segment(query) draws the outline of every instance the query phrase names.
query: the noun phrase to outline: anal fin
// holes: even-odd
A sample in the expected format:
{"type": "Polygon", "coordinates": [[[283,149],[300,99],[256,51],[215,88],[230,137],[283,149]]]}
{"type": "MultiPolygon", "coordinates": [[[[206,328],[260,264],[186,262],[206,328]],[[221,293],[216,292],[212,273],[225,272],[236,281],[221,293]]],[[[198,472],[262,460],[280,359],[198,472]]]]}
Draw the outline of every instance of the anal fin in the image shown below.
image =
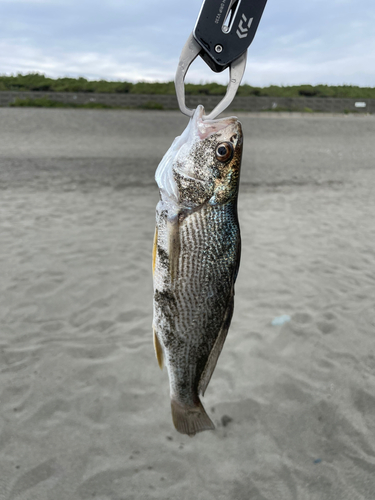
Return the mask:
{"type": "Polygon", "coordinates": [[[160,368],[162,371],[164,364],[164,357],[163,350],[156,333],[155,328],[154,326],[153,328],[153,334],[154,346],[156,357],[160,368]]]}
{"type": "Polygon", "coordinates": [[[234,291],[233,289],[224,317],[221,328],[215,343],[211,351],[205,367],[199,381],[198,388],[198,394],[204,395],[211,378],[221,352],[228,332],[232,317],[233,313],[234,305],[234,291]]]}

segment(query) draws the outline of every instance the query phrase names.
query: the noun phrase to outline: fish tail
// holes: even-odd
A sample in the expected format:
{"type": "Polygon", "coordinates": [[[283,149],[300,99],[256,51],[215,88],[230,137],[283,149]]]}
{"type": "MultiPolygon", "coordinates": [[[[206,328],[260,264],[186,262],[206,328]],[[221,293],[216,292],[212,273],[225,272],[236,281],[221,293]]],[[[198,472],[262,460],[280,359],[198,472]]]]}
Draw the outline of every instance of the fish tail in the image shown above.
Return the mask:
{"type": "Polygon", "coordinates": [[[171,403],[172,417],[174,425],[177,431],[183,434],[186,434],[192,437],[198,432],[215,429],[215,426],[207,414],[199,398],[194,406],[190,406],[182,405],[174,399],[172,397],[171,403]]]}

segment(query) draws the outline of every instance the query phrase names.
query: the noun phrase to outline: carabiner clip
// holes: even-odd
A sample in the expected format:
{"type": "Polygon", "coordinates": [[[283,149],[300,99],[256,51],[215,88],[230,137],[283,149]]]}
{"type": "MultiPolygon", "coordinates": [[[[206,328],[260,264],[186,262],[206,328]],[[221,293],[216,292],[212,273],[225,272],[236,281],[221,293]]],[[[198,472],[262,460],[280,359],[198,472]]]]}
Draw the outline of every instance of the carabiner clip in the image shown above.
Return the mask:
{"type": "Polygon", "coordinates": [[[175,78],[176,93],[181,112],[190,117],[194,111],[186,107],[184,81],[189,67],[199,54],[213,71],[220,72],[229,67],[230,77],[226,94],[222,100],[209,115],[202,117],[206,119],[213,119],[230,105],[234,98],[243,76],[246,66],[247,50],[255,35],[266,4],[268,0],[232,0],[228,1],[210,0],[204,0],[193,32],[189,37],[182,51],[175,78]]]}
{"type": "MultiPolygon", "coordinates": [[[[186,106],[185,101],[185,87],[184,83],[187,72],[192,63],[202,51],[202,48],[191,34],[188,39],[182,50],[178,66],[175,77],[175,85],[177,98],[180,110],[184,114],[191,117],[195,111],[186,106]]],[[[236,94],[244,74],[246,66],[247,55],[247,51],[229,65],[230,78],[226,93],[224,97],[212,111],[208,115],[204,115],[202,119],[207,119],[211,120],[215,118],[231,104],[236,94]]]]}

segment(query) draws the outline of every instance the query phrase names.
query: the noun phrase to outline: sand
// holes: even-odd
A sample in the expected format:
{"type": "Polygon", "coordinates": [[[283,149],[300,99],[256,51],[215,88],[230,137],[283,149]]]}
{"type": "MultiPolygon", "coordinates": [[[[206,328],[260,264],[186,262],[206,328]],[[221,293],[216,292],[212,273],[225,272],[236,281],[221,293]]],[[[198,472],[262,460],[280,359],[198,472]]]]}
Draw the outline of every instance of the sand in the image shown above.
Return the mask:
{"type": "Polygon", "coordinates": [[[7,109],[0,109],[0,371],[0,498],[31,500],[139,500],[143,499],[220,500],[369,500],[375,497],[375,221],[375,116],[240,115],[246,137],[239,207],[243,244],[242,260],[236,290],[234,318],[229,335],[203,402],[218,428],[191,438],[178,434],[171,423],[167,374],[159,370],[152,347],[152,288],[150,264],[157,190],[153,177],[157,164],[175,136],[183,130],[187,120],[177,112],[7,109]],[[272,319],[289,314],[291,321],[273,327],[272,319]]]}

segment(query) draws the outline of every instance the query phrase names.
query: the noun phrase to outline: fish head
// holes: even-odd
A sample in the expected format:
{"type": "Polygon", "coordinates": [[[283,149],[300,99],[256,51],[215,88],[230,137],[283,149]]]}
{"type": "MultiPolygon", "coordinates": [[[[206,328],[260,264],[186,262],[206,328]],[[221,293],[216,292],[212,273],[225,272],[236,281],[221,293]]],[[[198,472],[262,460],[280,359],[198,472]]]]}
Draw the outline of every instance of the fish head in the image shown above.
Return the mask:
{"type": "Polygon", "coordinates": [[[225,203],[236,197],[238,190],[243,138],[241,124],[236,117],[232,117],[214,120],[203,120],[204,110],[203,106],[198,106],[187,127],[181,136],[176,139],[160,164],[156,173],[156,179],[160,189],[162,200],[176,205],[180,208],[194,209],[206,203],[213,205],[225,203]]]}

